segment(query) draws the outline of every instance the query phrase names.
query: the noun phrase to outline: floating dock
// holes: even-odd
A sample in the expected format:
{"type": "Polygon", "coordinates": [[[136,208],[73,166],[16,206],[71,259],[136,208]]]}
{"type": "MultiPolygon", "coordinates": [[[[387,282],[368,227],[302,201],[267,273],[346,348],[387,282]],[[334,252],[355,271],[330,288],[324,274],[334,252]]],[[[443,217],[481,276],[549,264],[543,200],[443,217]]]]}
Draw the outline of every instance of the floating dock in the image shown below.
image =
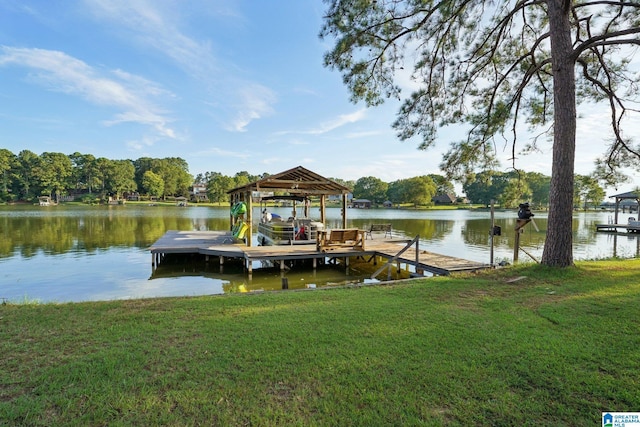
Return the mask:
{"type": "MultiPolygon", "coordinates": [[[[467,272],[490,268],[491,265],[421,250],[416,246],[407,247],[408,240],[371,239],[366,241],[366,250],[356,248],[342,247],[324,251],[318,250],[315,244],[305,245],[282,245],[249,247],[233,238],[229,232],[217,231],[168,231],[150,247],[153,269],[157,268],[167,254],[200,254],[206,257],[218,257],[220,265],[224,265],[225,259],[242,260],[248,273],[252,274],[252,265],[254,261],[271,261],[280,265],[281,269],[285,270],[285,262],[293,260],[311,260],[315,269],[319,260],[334,260],[340,258],[358,257],[369,258],[369,262],[381,256],[388,261],[389,268],[394,264],[405,264],[414,266],[417,273],[420,274],[425,271],[438,275],[448,275],[455,272],[467,272]]],[[[376,273],[382,273],[381,269],[376,273]]]]}

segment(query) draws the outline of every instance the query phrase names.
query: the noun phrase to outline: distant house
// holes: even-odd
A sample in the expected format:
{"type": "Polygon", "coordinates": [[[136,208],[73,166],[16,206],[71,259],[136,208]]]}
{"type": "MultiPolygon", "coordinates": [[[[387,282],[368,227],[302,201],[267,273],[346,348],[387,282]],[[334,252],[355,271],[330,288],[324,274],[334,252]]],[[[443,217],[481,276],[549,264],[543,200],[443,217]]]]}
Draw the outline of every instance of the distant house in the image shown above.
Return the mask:
{"type": "Polygon", "coordinates": [[[455,204],[457,200],[456,196],[451,194],[441,194],[443,195],[439,195],[432,198],[432,202],[433,202],[437,205],[446,205],[455,204]]]}
{"type": "MultiPolygon", "coordinates": [[[[342,195],[328,195],[327,197],[327,201],[332,202],[340,202],[342,199],[342,195]]],[[[353,195],[352,193],[348,193],[347,196],[347,201],[350,202],[353,200],[353,195]]]]}
{"type": "Polygon", "coordinates": [[[208,202],[209,200],[208,198],[206,184],[198,183],[194,183],[189,190],[190,199],[195,202],[208,202]]]}
{"type": "Polygon", "coordinates": [[[351,207],[353,208],[357,208],[366,209],[371,208],[371,206],[372,202],[370,200],[366,199],[354,199],[352,200],[351,201],[351,207]]]}

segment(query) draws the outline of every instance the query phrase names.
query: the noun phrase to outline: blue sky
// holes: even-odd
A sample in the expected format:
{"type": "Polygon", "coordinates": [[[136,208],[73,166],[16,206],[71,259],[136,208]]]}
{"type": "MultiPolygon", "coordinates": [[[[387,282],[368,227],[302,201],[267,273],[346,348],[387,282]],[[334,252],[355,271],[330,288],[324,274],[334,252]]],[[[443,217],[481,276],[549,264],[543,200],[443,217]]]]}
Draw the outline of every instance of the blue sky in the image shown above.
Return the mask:
{"type": "MultiPolygon", "coordinates": [[[[418,141],[399,141],[391,127],[398,105],[393,102],[374,108],[352,104],[338,73],[322,67],[322,56],[330,47],[318,37],[325,5],[319,0],[187,0],[74,0],[59,2],[36,0],[0,0],[0,146],[16,154],[25,148],[34,152],[84,153],[114,159],[136,159],[140,157],[182,157],[189,163],[191,174],[215,171],[230,175],[245,170],[251,173],[275,173],[300,165],[325,176],[352,179],[373,175],[386,181],[439,172],[438,165],[450,142],[460,139],[460,132],[443,130],[437,147],[424,152],[417,150],[418,141]]],[[[593,169],[593,159],[603,151],[602,141],[607,135],[608,112],[603,108],[583,112],[579,123],[576,173],[587,174],[593,169]]],[[[521,160],[520,168],[550,175],[551,154],[550,143],[541,143],[543,153],[521,160]]],[[[510,155],[510,146],[495,147],[505,159],[510,155]]],[[[631,188],[631,184],[620,187],[621,192],[631,188]]]]}

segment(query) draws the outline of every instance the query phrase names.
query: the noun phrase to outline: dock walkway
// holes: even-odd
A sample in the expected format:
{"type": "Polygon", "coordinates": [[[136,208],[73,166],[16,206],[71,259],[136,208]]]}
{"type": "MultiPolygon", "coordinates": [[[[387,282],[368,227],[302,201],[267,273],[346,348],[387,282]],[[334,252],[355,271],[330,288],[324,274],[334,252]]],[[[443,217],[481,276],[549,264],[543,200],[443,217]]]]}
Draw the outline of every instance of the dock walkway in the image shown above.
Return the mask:
{"type": "MultiPolygon", "coordinates": [[[[315,268],[319,259],[328,259],[355,257],[382,257],[388,260],[394,258],[405,246],[408,241],[376,240],[369,240],[364,251],[359,249],[346,247],[337,248],[327,252],[319,251],[315,244],[307,245],[284,245],[247,247],[244,243],[233,238],[229,232],[217,231],[168,231],[149,248],[152,255],[152,267],[156,269],[166,254],[199,254],[207,256],[219,257],[220,265],[224,263],[225,258],[239,259],[244,261],[249,274],[252,270],[252,262],[266,260],[279,263],[284,270],[284,261],[295,260],[312,260],[315,268]]],[[[417,258],[415,248],[411,247],[393,261],[414,266],[417,271],[427,271],[439,275],[446,275],[456,272],[472,271],[490,268],[489,264],[482,263],[420,250],[417,258]]]]}
{"type": "Polygon", "coordinates": [[[640,232],[640,225],[620,224],[596,224],[596,231],[609,232],[617,232],[620,230],[629,232],[636,233],[640,232]]]}

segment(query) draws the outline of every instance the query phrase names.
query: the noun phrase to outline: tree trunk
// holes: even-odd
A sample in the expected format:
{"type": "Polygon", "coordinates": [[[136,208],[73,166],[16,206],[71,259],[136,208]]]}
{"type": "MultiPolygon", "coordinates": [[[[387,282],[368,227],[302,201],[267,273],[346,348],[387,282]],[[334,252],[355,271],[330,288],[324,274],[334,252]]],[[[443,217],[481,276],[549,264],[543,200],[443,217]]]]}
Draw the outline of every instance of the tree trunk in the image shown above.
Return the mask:
{"type": "Polygon", "coordinates": [[[542,258],[542,264],[550,266],[565,267],[573,265],[572,246],[572,226],[575,150],[576,124],[575,67],[575,61],[572,55],[571,28],[569,17],[570,6],[573,0],[547,0],[550,31],[551,50],[553,71],[554,103],[554,136],[552,166],[549,201],[550,205],[546,238],[542,258]]]}

